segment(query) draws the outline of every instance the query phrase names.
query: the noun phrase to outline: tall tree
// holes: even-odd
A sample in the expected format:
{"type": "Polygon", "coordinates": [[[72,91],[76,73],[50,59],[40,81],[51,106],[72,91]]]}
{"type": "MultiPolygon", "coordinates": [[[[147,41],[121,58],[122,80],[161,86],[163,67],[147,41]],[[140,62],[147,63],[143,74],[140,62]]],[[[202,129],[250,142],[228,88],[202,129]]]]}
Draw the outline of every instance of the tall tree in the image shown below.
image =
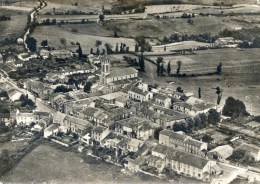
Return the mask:
{"type": "Polygon", "coordinates": [[[90,92],[91,90],[92,83],[90,82],[86,82],[85,86],[84,87],[84,92],[90,92]]]}
{"type": "Polygon", "coordinates": [[[41,43],[41,47],[48,47],[48,40],[46,39],[47,40],[43,40],[41,43]]]}
{"type": "Polygon", "coordinates": [[[198,96],[200,100],[201,98],[201,88],[199,86],[198,91],[198,96]]]}
{"type": "Polygon", "coordinates": [[[96,40],[95,46],[99,48],[102,44],[102,41],[98,40],[96,40]]]}
{"type": "Polygon", "coordinates": [[[182,64],[182,61],[178,60],[180,61],[177,61],[177,73],[176,71],[177,76],[179,76],[182,64]]]}
{"type": "Polygon", "coordinates": [[[219,123],[221,119],[220,114],[216,109],[210,109],[208,113],[208,123],[214,125],[218,123],[218,121],[219,123]]]}
{"type": "Polygon", "coordinates": [[[137,43],[135,46],[135,52],[139,52],[139,47],[137,43]]]}
{"type": "Polygon", "coordinates": [[[216,89],[216,94],[218,95],[217,98],[217,105],[219,105],[222,97],[222,91],[218,86],[216,89]]]}
{"type": "Polygon", "coordinates": [[[115,53],[118,53],[119,51],[118,43],[117,42],[115,49],[115,53]]]}
{"type": "Polygon", "coordinates": [[[157,75],[160,75],[161,67],[161,63],[163,62],[163,58],[162,57],[158,57],[156,61],[157,65],[157,75]]]}
{"type": "Polygon", "coordinates": [[[170,63],[171,61],[168,62],[167,70],[167,74],[170,75],[171,71],[171,67],[170,63]]]}
{"type": "Polygon", "coordinates": [[[244,116],[250,114],[246,111],[246,107],[245,105],[242,101],[234,99],[233,97],[228,97],[223,108],[222,113],[223,115],[231,117],[237,117],[241,115],[244,116]]]}
{"type": "Polygon", "coordinates": [[[80,44],[78,42],[78,47],[77,52],[79,56],[79,59],[81,59],[83,55],[82,49],[80,44]]]}
{"type": "Polygon", "coordinates": [[[139,59],[139,64],[141,71],[145,71],[145,68],[144,57],[142,53],[141,56],[139,59]]]}
{"type": "Polygon", "coordinates": [[[164,65],[164,63],[161,63],[160,71],[160,75],[163,76],[165,70],[164,65]]]}
{"type": "Polygon", "coordinates": [[[222,62],[220,62],[217,67],[216,72],[219,76],[220,75],[222,71],[222,62]]]}

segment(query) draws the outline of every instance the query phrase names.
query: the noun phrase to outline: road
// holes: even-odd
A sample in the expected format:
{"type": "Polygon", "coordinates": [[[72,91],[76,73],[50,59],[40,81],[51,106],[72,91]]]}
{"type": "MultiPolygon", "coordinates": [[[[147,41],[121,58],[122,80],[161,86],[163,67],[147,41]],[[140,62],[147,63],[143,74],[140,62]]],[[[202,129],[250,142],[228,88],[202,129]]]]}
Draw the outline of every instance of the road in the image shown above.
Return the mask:
{"type": "MultiPolygon", "coordinates": [[[[44,22],[42,21],[48,19],[53,20],[51,19],[56,19],[57,23],[60,23],[62,20],[66,22],[66,21],[73,22],[79,22],[83,19],[91,21],[97,21],[99,15],[42,15],[38,17],[39,24],[40,23],[44,22]]],[[[116,20],[133,19],[142,19],[146,18],[147,14],[143,13],[137,13],[139,14],[134,14],[116,15],[105,15],[105,20],[116,20]]]]}
{"type": "MultiPolygon", "coordinates": [[[[50,107],[43,101],[39,98],[37,98],[31,93],[25,89],[21,88],[19,88],[15,82],[11,79],[8,77],[4,77],[2,73],[0,73],[1,79],[2,79],[4,83],[5,82],[10,85],[15,89],[24,94],[28,94],[29,99],[33,100],[35,103],[37,107],[36,110],[41,111],[53,113],[56,111],[54,110],[50,107]]],[[[4,70],[3,72],[5,73],[4,70]]]]}

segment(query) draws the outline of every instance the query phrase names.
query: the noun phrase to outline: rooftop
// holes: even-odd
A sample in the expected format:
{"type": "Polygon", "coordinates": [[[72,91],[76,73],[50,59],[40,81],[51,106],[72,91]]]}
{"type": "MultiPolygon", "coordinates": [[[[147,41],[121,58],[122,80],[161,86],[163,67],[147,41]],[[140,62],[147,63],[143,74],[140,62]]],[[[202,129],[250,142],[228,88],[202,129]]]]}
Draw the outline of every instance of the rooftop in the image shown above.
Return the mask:
{"type": "Polygon", "coordinates": [[[135,69],[131,67],[127,68],[121,69],[112,70],[110,74],[109,73],[108,78],[118,77],[119,76],[123,76],[130,75],[138,73],[139,72],[135,69]]]}

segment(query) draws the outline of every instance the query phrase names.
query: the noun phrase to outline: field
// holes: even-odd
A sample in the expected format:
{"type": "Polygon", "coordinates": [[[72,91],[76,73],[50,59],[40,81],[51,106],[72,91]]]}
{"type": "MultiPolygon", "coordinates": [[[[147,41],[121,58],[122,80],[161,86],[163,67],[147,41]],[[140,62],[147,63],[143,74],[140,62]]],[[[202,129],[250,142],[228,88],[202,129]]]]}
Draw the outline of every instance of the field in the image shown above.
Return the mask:
{"type": "Polygon", "coordinates": [[[27,12],[21,11],[7,10],[9,9],[0,8],[0,16],[4,15],[9,16],[11,16],[11,20],[9,21],[0,21],[0,29],[1,31],[0,36],[0,40],[4,39],[5,38],[15,38],[20,36],[24,31],[26,25],[27,19],[27,12]]]}
{"type": "MultiPolygon", "coordinates": [[[[258,115],[260,111],[260,97],[259,92],[260,86],[259,82],[260,68],[260,62],[259,60],[260,54],[257,49],[250,49],[242,51],[234,49],[220,49],[216,50],[198,51],[196,55],[176,56],[169,56],[164,58],[165,66],[171,59],[172,72],[176,71],[177,66],[176,61],[181,60],[182,62],[181,73],[199,73],[212,72],[216,70],[216,67],[220,61],[223,63],[222,72],[224,73],[220,76],[216,75],[210,76],[205,76],[189,78],[184,78],[156,77],[156,66],[146,61],[146,73],[140,75],[144,76],[144,80],[152,83],[156,83],[166,87],[169,87],[175,89],[180,86],[186,91],[193,91],[196,97],[197,95],[198,86],[202,88],[202,98],[212,103],[216,103],[216,96],[214,88],[219,87],[224,90],[221,105],[222,106],[228,96],[232,96],[245,102],[247,106],[248,111],[258,115]],[[174,81],[174,84],[170,86],[166,81],[174,81]],[[251,100],[246,100],[245,96],[250,96],[251,100]]],[[[151,57],[150,59],[156,60],[157,57],[151,57]]]]}
{"type": "MultiPolygon", "coordinates": [[[[118,44],[123,43],[124,43],[128,46],[129,46],[132,51],[134,50],[135,42],[133,39],[123,38],[118,38],[99,36],[94,36],[85,34],[77,33],[72,33],[71,31],[67,30],[65,30],[62,25],[62,27],[54,26],[40,26],[35,29],[35,30],[32,35],[38,42],[38,46],[40,45],[41,41],[48,38],[49,45],[52,47],[58,48],[61,46],[60,41],[61,38],[66,38],[68,46],[71,42],[77,43],[78,41],[81,45],[82,49],[84,53],[88,53],[90,52],[90,48],[93,48],[95,52],[96,51],[96,47],[95,46],[96,40],[98,40],[102,41],[104,47],[105,42],[106,43],[110,43],[114,48],[118,42],[118,44]]],[[[100,49],[101,51],[101,46],[100,49]]]]}
{"type": "MultiPolygon", "coordinates": [[[[130,176],[122,174],[120,170],[123,168],[102,162],[98,164],[89,164],[84,162],[81,157],[76,154],[72,152],[64,151],[49,145],[49,143],[46,143],[37,147],[30,153],[8,174],[0,179],[4,182],[18,183],[38,183],[42,182],[61,183],[103,183],[128,182],[139,183],[143,181],[142,179],[136,176],[130,176]]],[[[157,179],[153,180],[156,182],[157,179]]]]}

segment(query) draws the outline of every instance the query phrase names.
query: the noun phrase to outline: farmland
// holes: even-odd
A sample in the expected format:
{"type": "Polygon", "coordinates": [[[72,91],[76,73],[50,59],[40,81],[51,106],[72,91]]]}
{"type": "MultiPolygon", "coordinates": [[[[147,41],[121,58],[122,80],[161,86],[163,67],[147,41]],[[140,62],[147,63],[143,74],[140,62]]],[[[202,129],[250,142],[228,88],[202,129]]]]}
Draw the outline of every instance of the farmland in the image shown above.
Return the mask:
{"type": "MultiPolygon", "coordinates": [[[[259,82],[259,77],[260,65],[258,49],[250,49],[242,51],[234,49],[220,49],[216,50],[197,51],[195,55],[175,56],[168,56],[164,57],[165,65],[171,60],[172,72],[176,71],[177,66],[176,61],[181,60],[182,62],[181,73],[201,73],[214,72],[218,63],[221,61],[223,65],[222,75],[204,76],[188,78],[181,78],[159,77],[156,76],[156,66],[146,61],[146,73],[142,74],[146,81],[163,85],[163,86],[175,89],[180,86],[186,91],[192,91],[196,94],[198,87],[202,87],[202,98],[212,103],[216,103],[216,96],[214,88],[218,86],[224,90],[221,106],[223,105],[227,97],[230,96],[243,100],[247,106],[249,113],[252,107],[253,114],[258,114],[260,109],[259,82]],[[174,81],[174,84],[170,86],[166,81],[174,81]],[[247,101],[244,98],[251,95],[251,100],[247,101]]],[[[158,57],[150,57],[150,59],[154,60],[158,57]]]]}
{"type": "Polygon", "coordinates": [[[17,11],[0,8],[0,16],[2,15],[11,16],[11,20],[9,21],[0,21],[0,29],[2,30],[0,34],[0,40],[2,40],[4,38],[12,38],[19,37],[23,32],[26,25],[27,19],[27,12],[23,11],[17,11]]]}
{"type": "Polygon", "coordinates": [[[87,183],[120,182],[126,181],[137,182],[142,182],[143,180],[136,176],[129,176],[122,173],[119,171],[123,168],[103,162],[96,164],[89,164],[84,162],[81,157],[76,154],[72,152],[61,150],[50,145],[47,143],[41,145],[36,148],[23,159],[12,171],[12,172],[3,177],[1,180],[5,182],[18,183],[28,183],[35,182],[33,183],[45,182],[64,183],[64,181],[71,183],[71,182],[76,183],[89,182],[87,183]]]}
{"type": "Polygon", "coordinates": [[[40,43],[44,39],[48,38],[49,45],[53,47],[58,48],[61,46],[60,41],[61,38],[66,38],[68,45],[72,42],[76,43],[77,41],[81,44],[83,52],[85,53],[89,53],[90,52],[90,48],[94,48],[94,52],[95,50],[95,46],[96,40],[98,40],[102,41],[103,45],[106,43],[110,43],[114,48],[118,42],[118,44],[123,43],[130,47],[130,51],[134,49],[135,41],[132,39],[121,38],[117,38],[101,36],[94,36],[85,34],[77,33],[72,33],[71,31],[63,29],[63,27],[53,26],[41,26],[37,27],[32,35],[32,36],[38,40],[38,47],[40,43]]]}

